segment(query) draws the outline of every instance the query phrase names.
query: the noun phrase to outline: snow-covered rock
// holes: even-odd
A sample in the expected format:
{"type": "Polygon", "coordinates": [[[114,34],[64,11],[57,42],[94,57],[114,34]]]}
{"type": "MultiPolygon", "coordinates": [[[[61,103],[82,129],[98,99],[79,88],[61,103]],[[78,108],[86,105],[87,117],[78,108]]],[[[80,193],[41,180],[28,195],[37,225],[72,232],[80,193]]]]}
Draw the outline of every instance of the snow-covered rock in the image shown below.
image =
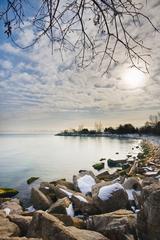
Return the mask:
{"type": "Polygon", "coordinates": [[[78,174],[79,175],[74,175],[73,177],[73,181],[75,189],[76,190],[82,192],[84,194],[90,193],[92,191],[92,187],[96,184],[96,178],[94,174],[90,171],[84,171],[78,174]]]}
{"type": "Polygon", "coordinates": [[[117,183],[111,184],[106,183],[108,182],[103,182],[94,186],[92,191],[93,201],[98,209],[103,213],[105,213],[118,210],[119,209],[124,209],[127,207],[128,201],[128,197],[127,193],[121,184],[117,183]]]}

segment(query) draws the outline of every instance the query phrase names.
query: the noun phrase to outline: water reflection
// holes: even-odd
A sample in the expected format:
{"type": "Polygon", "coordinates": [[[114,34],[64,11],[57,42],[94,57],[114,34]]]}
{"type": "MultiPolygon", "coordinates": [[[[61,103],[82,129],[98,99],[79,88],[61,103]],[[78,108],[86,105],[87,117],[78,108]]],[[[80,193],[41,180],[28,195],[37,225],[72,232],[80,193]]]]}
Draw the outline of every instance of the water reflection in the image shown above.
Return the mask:
{"type": "Polygon", "coordinates": [[[26,187],[26,180],[32,176],[40,176],[40,181],[45,180],[52,180],[65,177],[71,180],[74,173],[78,172],[81,169],[89,169],[93,170],[91,166],[101,158],[126,158],[126,156],[129,152],[133,152],[132,148],[139,144],[140,140],[134,139],[122,139],[98,137],[94,138],[88,137],[65,137],[49,135],[0,135],[0,185],[8,187],[16,187],[22,191],[26,187]],[[119,152],[118,156],[114,153],[119,152]]]}

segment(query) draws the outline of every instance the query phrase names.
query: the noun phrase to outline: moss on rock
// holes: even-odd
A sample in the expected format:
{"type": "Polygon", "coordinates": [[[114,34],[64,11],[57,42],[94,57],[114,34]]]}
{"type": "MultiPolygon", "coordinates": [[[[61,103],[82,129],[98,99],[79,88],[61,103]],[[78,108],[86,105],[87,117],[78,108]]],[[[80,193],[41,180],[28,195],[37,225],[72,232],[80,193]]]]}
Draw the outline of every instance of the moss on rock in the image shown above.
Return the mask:
{"type": "Polygon", "coordinates": [[[104,168],[104,162],[100,162],[102,163],[97,163],[92,166],[92,167],[98,171],[99,171],[104,168]]]}
{"type": "Polygon", "coordinates": [[[9,198],[14,196],[19,193],[18,192],[16,189],[8,188],[1,188],[0,186],[0,198],[9,198]]]}
{"type": "Polygon", "coordinates": [[[27,180],[27,184],[31,184],[32,183],[38,179],[40,178],[38,177],[31,177],[27,180]]]}

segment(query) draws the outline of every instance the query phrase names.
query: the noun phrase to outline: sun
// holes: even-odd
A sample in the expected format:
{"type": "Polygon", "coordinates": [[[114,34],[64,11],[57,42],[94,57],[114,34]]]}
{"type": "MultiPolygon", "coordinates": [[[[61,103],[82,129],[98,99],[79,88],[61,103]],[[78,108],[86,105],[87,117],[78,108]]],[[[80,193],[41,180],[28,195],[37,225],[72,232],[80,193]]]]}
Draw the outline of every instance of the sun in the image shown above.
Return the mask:
{"type": "Polygon", "coordinates": [[[129,69],[125,70],[123,77],[124,83],[127,87],[132,89],[137,88],[143,87],[145,83],[145,74],[136,68],[127,68],[129,69]]]}

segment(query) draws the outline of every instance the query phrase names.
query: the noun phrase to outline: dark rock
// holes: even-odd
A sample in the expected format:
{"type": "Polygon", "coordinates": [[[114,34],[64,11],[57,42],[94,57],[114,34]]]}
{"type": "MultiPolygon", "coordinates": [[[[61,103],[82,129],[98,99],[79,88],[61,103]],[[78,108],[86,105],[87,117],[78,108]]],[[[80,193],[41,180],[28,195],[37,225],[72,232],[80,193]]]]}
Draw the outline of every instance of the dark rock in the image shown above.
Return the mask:
{"type": "Polygon", "coordinates": [[[0,198],[10,198],[18,194],[18,191],[16,189],[8,188],[0,188],[0,198]]]}
{"type": "Polygon", "coordinates": [[[31,198],[34,208],[37,209],[47,210],[51,205],[52,203],[51,199],[44,194],[39,190],[35,188],[32,188],[31,193],[31,198]]]}
{"type": "Polygon", "coordinates": [[[106,159],[107,158],[102,158],[98,161],[105,161],[106,159]]]}
{"type": "Polygon", "coordinates": [[[27,184],[30,184],[39,179],[39,177],[31,177],[27,180],[27,184]]]}
{"type": "Polygon", "coordinates": [[[120,163],[116,160],[109,159],[107,160],[108,166],[108,167],[112,168],[113,167],[122,167],[122,163],[120,163]]]}
{"type": "Polygon", "coordinates": [[[100,162],[102,163],[97,163],[93,165],[91,166],[98,171],[102,170],[104,167],[104,162],[100,162]]]}

